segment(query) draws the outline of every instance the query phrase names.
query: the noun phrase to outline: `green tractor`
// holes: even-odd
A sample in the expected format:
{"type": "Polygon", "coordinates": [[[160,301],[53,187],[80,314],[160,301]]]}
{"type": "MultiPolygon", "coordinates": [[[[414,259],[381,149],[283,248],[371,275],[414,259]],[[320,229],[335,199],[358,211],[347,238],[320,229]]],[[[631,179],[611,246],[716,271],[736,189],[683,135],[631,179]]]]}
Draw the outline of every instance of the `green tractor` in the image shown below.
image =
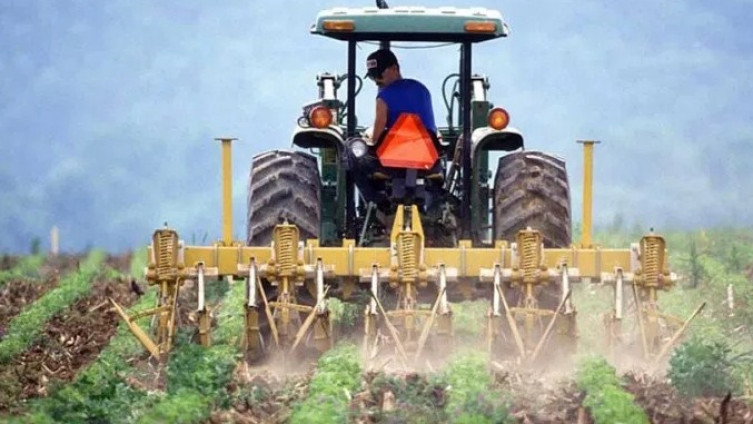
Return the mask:
{"type": "MultiPolygon", "coordinates": [[[[568,180],[564,160],[547,153],[524,150],[523,134],[507,125],[510,117],[504,109],[494,107],[488,96],[489,78],[472,70],[473,45],[508,36],[508,29],[499,12],[482,9],[387,8],[383,2],[376,8],[326,10],[320,13],[310,32],[348,43],[347,72],[343,74],[322,73],[317,76],[318,99],[304,106],[292,139],[294,145],[313,152],[278,150],[261,153],[253,158],[248,188],[247,245],[252,246],[270,245],[275,227],[283,221],[298,227],[301,239],[318,239],[318,246],[340,246],[343,239],[354,239],[356,247],[389,247],[396,214],[401,205],[419,214],[425,246],[458,249],[460,240],[469,240],[471,246],[493,248],[497,241],[515,242],[520,230],[536,228],[545,248],[563,248],[571,245],[571,218],[568,180]],[[386,160],[387,152],[379,146],[391,141],[397,145],[402,140],[387,140],[389,134],[372,147],[359,140],[368,129],[360,125],[355,113],[357,97],[365,81],[358,74],[363,65],[357,58],[357,44],[369,42],[388,48],[395,42],[454,43],[460,47],[459,67],[442,82],[442,95],[447,111],[447,122],[429,145],[436,162],[424,167],[402,167],[386,160]],[[366,179],[368,187],[355,187],[355,170],[346,165],[348,156],[378,158],[380,163],[366,179]],[[503,153],[495,169],[490,166],[490,158],[503,153]],[[373,193],[388,201],[376,202],[373,193]]],[[[529,308],[555,309],[561,298],[562,288],[555,284],[538,286],[528,299],[523,291],[505,288],[506,297],[516,307],[527,301],[529,308]]],[[[395,286],[391,306],[399,308],[415,301],[432,301],[437,295],[435,288],[407,293],[401,285],[395,286]]],[[[493,294],[491,286],[450,285],[444,290],[451,301],[493,294]]],[[[397,154],[417,154],[425,146],[416,137],[405,136],[397,154]]],[[[270,286],[272,299],[279,294],[270,286]]],[[[305,291],[296,298],[307,298],[305,291]]]]}
{"type": "MultiPolygon", "coordinates": [[[[460,47],[460,66],[443,81],[442,94],[447,111],[447,126],[439,129],[439,142],[435,144],[442,175],[433,177],[441,182],[431,208],[418,208],[427,232],[453,236],[443,240],[427,240],[428,245],[457,246],[457,239],[471,239],[474,246],[493,246],[495,239],[512,241],[519,230],[532,226],[543,232],[546,247],[565,247],[571,244],[570,199],[564,161],[550,154],[524,150],[523,134],[507,126],[508,112],[494,106],[488,98],[489,82],[486,76],[473,72],[471,59],[473,44],[508,36],[507,26],[498,12],[482,9],[428,8],[395,8],[333,9],[320,13],[310,32],[348,42],[348,71],[342,75],[322,73],[317,76],[318,99],[304,107],[293,136],[293,145],[316,152],[314,156],[301,151],[272,151],[259,154],[253,160],[249,186],[247,244],[254,245],[270,243],[273,227],[283,218],[298,226],[304,238],[317,238],[322,246],[335,246],[344,238],[356,239],[358,246],[380,245],[389,226],[379,217],[394,215],[397,204],[405,204],[405,196],[388,196],[389,204],[373,204],[355,187],[353,175],[343,164],[346,149],[354,149],[361,154],[362,145],[347,142],[361,136],[368,129],[359,125],[355,113],[356,99],[364,83],[358,72],[363,66],[356,56],[357,44],[374,41],[387,48],[392,42],[457,43],[460,47]],[[494,174],[489,162],[490,155],[499,152],[515,152],[500,158],[494,174]]],[[[390,172],[379,172],[383,177],[373,177],[375,189],[395,192],[390,172]]],[[[430,185],[426,173],[418,169],[417,189],[430,185]]],[[[378,146],[368,146],[375,157],[378,146]]]]}

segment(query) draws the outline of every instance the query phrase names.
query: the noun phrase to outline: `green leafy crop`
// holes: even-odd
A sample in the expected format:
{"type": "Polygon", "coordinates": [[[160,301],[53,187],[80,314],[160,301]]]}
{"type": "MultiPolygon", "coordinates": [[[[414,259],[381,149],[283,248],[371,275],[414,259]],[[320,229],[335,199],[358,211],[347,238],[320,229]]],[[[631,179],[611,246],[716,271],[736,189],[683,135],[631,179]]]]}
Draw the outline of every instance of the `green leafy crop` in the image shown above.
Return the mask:
{"type": "Polygon", "coordinates": [[[449,396],[446,410],[450,423],[500,423],[508,420],[506,402],[502,393],[492,389],[492,377],[487,366],[486,360],[482,354],[471,353],[459,356],[450,362],[445,373],[445,379],[449,388],[449,396]]]}
{"type": "Polygon", "coordinates": [[[733,372],[733,368],[735,359],[732,355],[732,350],[725,342],[706,342],[695,336],[678,347],[670,360],[670,369],[668,375],[674,387],[683,395],[691,397],[700,396],[723,396],[729,391],[736,391],[739,387],[740,382],[733,372]]]}
{"type": "Polygon", "coordinates": [[[581,363],[577,372],[577,387],[587,393],[583,403],[589,409],[596,424],[648,424],[649,420],[645,414],[634,402],[633,396],[622,388],[620,379],[616,376],[615,369],[601,357],[593,357],[585,360],[581,363]]]}
{"type": "Polygon", "coordinates": [[[348,396],[353,393],[358,387],[360,380],[361,369],[359,360],[360,356],[356,347],[349,344],[341,344],[326,353],[319,359],[317,369],[310,383],[308,397],[301,403],[296,406],[290,420],[291,424],[318,424],[343,423],[347,421],[348,405],[348,396]]]}

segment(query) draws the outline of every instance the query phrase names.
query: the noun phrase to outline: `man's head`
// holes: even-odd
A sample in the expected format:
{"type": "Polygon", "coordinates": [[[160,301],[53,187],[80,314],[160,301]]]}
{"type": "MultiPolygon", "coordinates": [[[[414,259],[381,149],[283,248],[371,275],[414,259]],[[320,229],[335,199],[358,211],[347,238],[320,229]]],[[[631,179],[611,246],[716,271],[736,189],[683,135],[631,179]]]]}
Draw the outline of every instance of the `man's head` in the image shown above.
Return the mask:
{"type": "Polygon", "coordinates": [[[389,49],[380,49],[370,54],[367,58],[367,77],[373,79],[379,88],[385,86],[401,78],[400,74],[399,65],[396,57],[389,49]]]}

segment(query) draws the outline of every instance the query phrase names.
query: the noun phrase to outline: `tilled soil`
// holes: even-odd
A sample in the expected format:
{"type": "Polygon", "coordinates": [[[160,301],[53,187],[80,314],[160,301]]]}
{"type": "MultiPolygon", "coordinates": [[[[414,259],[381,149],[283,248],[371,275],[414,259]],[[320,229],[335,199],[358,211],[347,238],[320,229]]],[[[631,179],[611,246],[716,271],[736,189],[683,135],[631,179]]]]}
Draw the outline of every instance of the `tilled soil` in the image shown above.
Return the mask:
{"type": "Polygon", "coordinates": [[[8,255],[3,255],[1,256],[0,257],[0,271],[7,270],[13,268],[18,262],[20,257],[8,255]]]}
{"type": "Polygon", "coordinates": [[[496,371],[495,376],[495,383],[505,392],[512,394],[510,414],[519,423],[533,424],[546,423],[568,424],[578,422],[579,414],[582,420],[586,412],[582,405],[585,393],[577,389],[575,383],[568,379],[555,380],[551,378],[545,378],[531,374],[512,372],[504,372],[496,371]]]}
{"type": "Polygon", "coordinates": [[[273,423],[285,423],[292,412],[292,406],[305,398],[308,387],[308,383],[313,373],[288,376],[281,376],[266,372],[252,375],[242,363],[236,370],[233,381],[228,388],[233,400],[230,409],[214,411],[207,423],[211,424],[230,423],[240,424],[273,423]]]}
{"type": "Polygon", "coordinates": [[[753,408],[743,400],[731,396],[725,401],[724,397],[685,399],[680,396],[668,382],[646,375],[629,373],[624,377],[627,382],[626,390],[635,395],[635,401],[646,413],[653,423],[687,423],[691,424],[722,423],[736,424],[741,423],[753,423],[753,408]]]}
{"type": "Polygon", "coordinates": [[[71,255],[60,256],[47,258],[39,271],[40,278],[32,280],[26,279],[13,280],[0,287],[0,336],[5,331],[10,321],[16,316],[28,305],[34,302],[44,294],[58,285],[62,276],[77,269],[80,257],[71,255]]]}
{"type": "Polygon", "coordinates": [[[414,420],[418,417],[422,417],[429,422],[439,420],[438,414],[446,404],[448,394],[447,387],[433,382],[424,374],[409,372],[397,374],[386,374],[382,372],[369,372],[364,375],[360,391],[353,396],[350,405],[351,418],[354,422],[363,423],[390,422],[402,422],[414,420]]]}
{"type": "Polygon", "coordinates": [[[126,275],[130,272],[130,266],[132,258],[132,253],[128,252],[123,254],[117,255],[108,255],[104,263],[111,268],[117,270],[126,275]]]}
{"type": "Polygon", "coordinates": [[[7,328],[9,322],[21,312],[25,307],[39,298],[45,293],[59,284],[59,276],[54,275],[41,280],[18,280],[10,281],[0,288],[0,331],[4,332],[7,328]]]}
{"type": "Polygon", "coordinates": [[[92,290],[88,296],[80,300],[46,324],[42,337],[21,355],[8,364],[0,372],[0,411],[10,410],[22,400],[27,398],[46,395],[51,381],[71,381],[78,371],[95,359],[116,331],[119,318],[107,299],[112,298],[120,304],[126,307],[135,302],[138,296],[132,292],[128,280],[106,280],[101,278],[94,282],[92,290]]]}
{"type": "MultiPolygon", "coordinates": [[[[422,417],[430,422],[434,412],[444,407],[451,388],[433,385],[428,375],[413,373],[364,373],[361,389],[350,395],[350,422],[365,423],[396,422],[409,422],[411,417],[422,417]]],[[[543,377],[528,373],[506,372],[496,370],[494,374],[495,386],[512,395],[509,400],[510,414],[515,422],[527,424],[593,424],[588,408],[582,406],[586,394],[578,389],[571,378],[543,377]]],[[[635,396],[635,403],[642,408],[653,424],[710,424],[723,423],[732,424],[753,423],[753,409],[742,399],[707,398],[683,399],[667,381],[641,374],[627,373],[625,389],[635,396]]],[[[288,378],[262,373],[249,377],[241,364],[229,389],[234,399],[231,409],[214,412],[208,423],[283,423],[288,419],[294,406],[305,398],[311,373],[288,378]]]]}

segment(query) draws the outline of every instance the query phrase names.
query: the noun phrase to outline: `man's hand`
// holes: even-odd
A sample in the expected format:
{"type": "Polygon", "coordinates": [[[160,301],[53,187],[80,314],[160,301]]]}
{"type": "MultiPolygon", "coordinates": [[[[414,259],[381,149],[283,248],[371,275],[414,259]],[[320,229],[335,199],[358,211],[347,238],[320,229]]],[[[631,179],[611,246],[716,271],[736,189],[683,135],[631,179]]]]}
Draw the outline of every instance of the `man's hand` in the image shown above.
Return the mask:
{"type": "Polygon", "coordinates": [[[370,146],[374,146],[375,142],[374,143],[372,135],[373,133],[373,127],[369,127],[365,129],[361,135],[361,137],[366,144],[370,146]]]}
{"type": "Polygon", "coordinates": [[[384,131],[387,121],[388,113],[388,109],[387,104],[383,100],[378,98],[376,102],[376,107],[375,120],[371,139],[374,144],[378,143],[384,131]]]}

